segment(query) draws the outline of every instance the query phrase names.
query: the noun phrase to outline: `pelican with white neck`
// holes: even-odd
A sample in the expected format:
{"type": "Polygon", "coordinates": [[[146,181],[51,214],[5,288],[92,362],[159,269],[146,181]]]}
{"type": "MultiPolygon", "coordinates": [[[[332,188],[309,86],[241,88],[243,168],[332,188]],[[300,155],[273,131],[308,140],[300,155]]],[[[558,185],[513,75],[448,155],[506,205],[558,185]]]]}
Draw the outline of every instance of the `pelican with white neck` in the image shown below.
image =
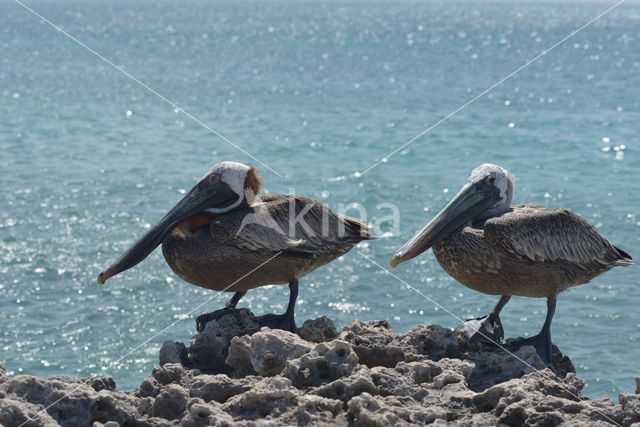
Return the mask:
{"type": "Polygon", "coordinates": [[[548,209],[538,205],[522,205],[510,207],[514,191],[514,178],[505,168],[492,164],[482,164],[473,170],[464,186],[442,211],[396,252],[390,262],[393,267],[418,255],[432,247],[439,263],[446,272],[465,286],[486,294],[502,296],[489,315],[465,322],[457,329],[471,338],[499,343],[504,336],[499,313],[512,296],[539,297],[547,298],[547,316],[541,332],[533,337],[522,340],[522,344],[533,345],[546,363],[551,361],[551,342],[550,327],[555,310],[557,294],[570,287],[586,283],[614,266],[626,266],[632,263],[631,256],[605,239],[594,227],[581,217],[565,209],[548,209]]]}
{"type": "Polygon", "coordinates": [[[298,292],[298,279],[306,274],[344,254],[360,241],[371,239],[365,223],[357,219],[334,213],[317,201],[294,195],[261,195],[262,181],[256,169],[240,163],[226,161],[218,163],[156,224],[116,261],[98,276],[97,282],[102,283],[139,263],[161,244],[165,261],[175,273],[188,282],[211,290],[234,292],[233,296],[223,309],[201,315],[197,320],[197,327],[200,332],[207,322],[216,319],[233,309],[249,289],[274,284],[289,284],[290,296],[286,312],[281,315],[268,314],[257,318],[263,326],[295,331],[294,307],[298,292]],[[289,224],[292,218],[302,219],[301,223],[289,224]]]}

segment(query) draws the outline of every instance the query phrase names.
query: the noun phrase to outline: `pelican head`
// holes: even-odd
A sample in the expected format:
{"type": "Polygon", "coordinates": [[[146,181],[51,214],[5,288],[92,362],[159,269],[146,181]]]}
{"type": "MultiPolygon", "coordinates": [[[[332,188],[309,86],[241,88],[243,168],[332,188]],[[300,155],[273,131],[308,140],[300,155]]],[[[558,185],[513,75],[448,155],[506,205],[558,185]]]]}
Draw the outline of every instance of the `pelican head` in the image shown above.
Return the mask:
{"type": "Polygon", "coordinates": [[[455,196],[442,211],[398,250],[391,260],[391,266],[393,267],[424,252],[462,226],[480,223],[490,218],[500,215],[508,210],[512,200],[514,187],[512,174],[505,169],[495,164],[486,163],[478,166],[471,172],[467,181],[455,196]]]}
{"type": "Polygon", "coordinates": [[[136,265],[149,255],[179,223],[196,215],[205,213],[220,214],[230,211],[240,206],[252,205],[256,200],[261,188],[261,181],[256,169],[240,163],[226,161],[215,164],[203,178],[156,224],[130,248],[113,264],[98,276],[97,283],[103,283],[110,278],[136,265]]]}

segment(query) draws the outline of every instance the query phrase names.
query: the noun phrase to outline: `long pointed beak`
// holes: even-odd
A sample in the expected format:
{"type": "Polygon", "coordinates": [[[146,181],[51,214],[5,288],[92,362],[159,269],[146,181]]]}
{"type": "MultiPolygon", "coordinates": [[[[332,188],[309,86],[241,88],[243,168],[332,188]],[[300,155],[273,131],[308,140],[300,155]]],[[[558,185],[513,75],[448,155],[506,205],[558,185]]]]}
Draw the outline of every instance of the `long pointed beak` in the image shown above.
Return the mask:
{"type": "Polygon", "coordinates": [[[427,250],[461,226],[470,222],[481,213],[500,199],[499,190],[495,187],[487,185],[482,181],[477,182],[467,182],[441,212],[430,222],[419,231],[397,251],[390,261],[392,267],[413,258],[427,250]]]}
{"type": "Polygon", "coordinates": [[[209,208],[222,208],[228,206],[237,201],[239,196],[225,183],[219,182],[202,189],[200,183],[191,190],[156,224],[117,260],[109,267],[98,275],[97,282],[102,285],[110,278],[136,265],[144,259],[161,244],[165,237],[182,221],[200,213],[209,208]]]}

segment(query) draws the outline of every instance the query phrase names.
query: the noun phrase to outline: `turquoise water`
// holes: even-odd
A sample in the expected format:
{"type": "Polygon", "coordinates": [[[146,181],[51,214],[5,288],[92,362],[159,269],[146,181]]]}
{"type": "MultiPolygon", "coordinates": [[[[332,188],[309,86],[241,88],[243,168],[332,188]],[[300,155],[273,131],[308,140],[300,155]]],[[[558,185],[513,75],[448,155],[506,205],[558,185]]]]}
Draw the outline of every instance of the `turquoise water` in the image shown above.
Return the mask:
{"type": "MultiPolygon", "coordinates": [[[[0,358],[12,373],[88,375],[105,368],[125,390],[137,386],[155,362],[163,340],[187,341],[195,329],[191,310],[213,294],[184,283],[169,270],[159,253],[100,288],[94,277],[166,211],[215,161],[236,160],[260,167],[268,192],[295,192],[322,200],[332,207],[357,201],[366,208],[370,222],[390,212],[376,205],[392,201],[400,210],[399,234],[387,229],[383,238],[362,247],[361,252],[385,266],[394,250],[442,207],[476,164],[489,161],[508,167],[517,177],[515,201],[570,208],[592,221],[611,240],[636,257],[640,256],[640,137],[640,4],[623,4],[362,177],[356,175],[606,9],[611,3],[427,3],[406,1],[310,2],[132,2],[29,1],[35,10],[282,174],[280,178],[10,0],[0,2],[0,260],[0,358]],[[184,319],[140,348],[134,348],[180,318],[184,319]]],[[[560,296],[553,328],[554,341],[572,358],[590,396],[612,396],[633,389],[640,353],[640,295],[635,268],[619,268],[560,296]]],[[[455,326],[459,321],[354,252],[302,279],[297,321],[326,314],[342,326],[354,319],[389,319],[396,331],[406,331],[420,322],[455,326]]],[[[393,272],[460,317],[483,315],[496,299],[470,291],[446,275],[429,252],[393,272]]],[[[545,301],[515,298],[502,313],[508,337],[536,333],[543,324],[545,301]]],[[[258,313],[284,310],[288,290],[284,286],[250,291],[241,304],[258,313]]],[[[219,308],[228,295],[218,295],[206,308],[219,308]]]]}

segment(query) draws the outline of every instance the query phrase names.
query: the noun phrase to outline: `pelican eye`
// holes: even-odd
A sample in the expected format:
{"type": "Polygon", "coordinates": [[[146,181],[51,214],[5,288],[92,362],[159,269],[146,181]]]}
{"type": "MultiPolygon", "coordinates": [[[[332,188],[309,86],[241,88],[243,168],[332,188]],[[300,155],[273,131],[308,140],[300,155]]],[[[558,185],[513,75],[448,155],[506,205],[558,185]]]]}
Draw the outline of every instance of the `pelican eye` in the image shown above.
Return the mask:
{"type": "Polygon", "coordinates": [[[495,182],[495,177],[494,177],[491,175],[490,175],[485,178],[485,183],[489,185],[493,185],[495,182]]]}
{"type": "Polygon", "coordinates": [[[208,188],[212,185],[218,183],[221,179],[221,175],[218,173],[211,173],[200,181],[197,185],[198,189],[202,191],[207,189],[208,188]]]}

